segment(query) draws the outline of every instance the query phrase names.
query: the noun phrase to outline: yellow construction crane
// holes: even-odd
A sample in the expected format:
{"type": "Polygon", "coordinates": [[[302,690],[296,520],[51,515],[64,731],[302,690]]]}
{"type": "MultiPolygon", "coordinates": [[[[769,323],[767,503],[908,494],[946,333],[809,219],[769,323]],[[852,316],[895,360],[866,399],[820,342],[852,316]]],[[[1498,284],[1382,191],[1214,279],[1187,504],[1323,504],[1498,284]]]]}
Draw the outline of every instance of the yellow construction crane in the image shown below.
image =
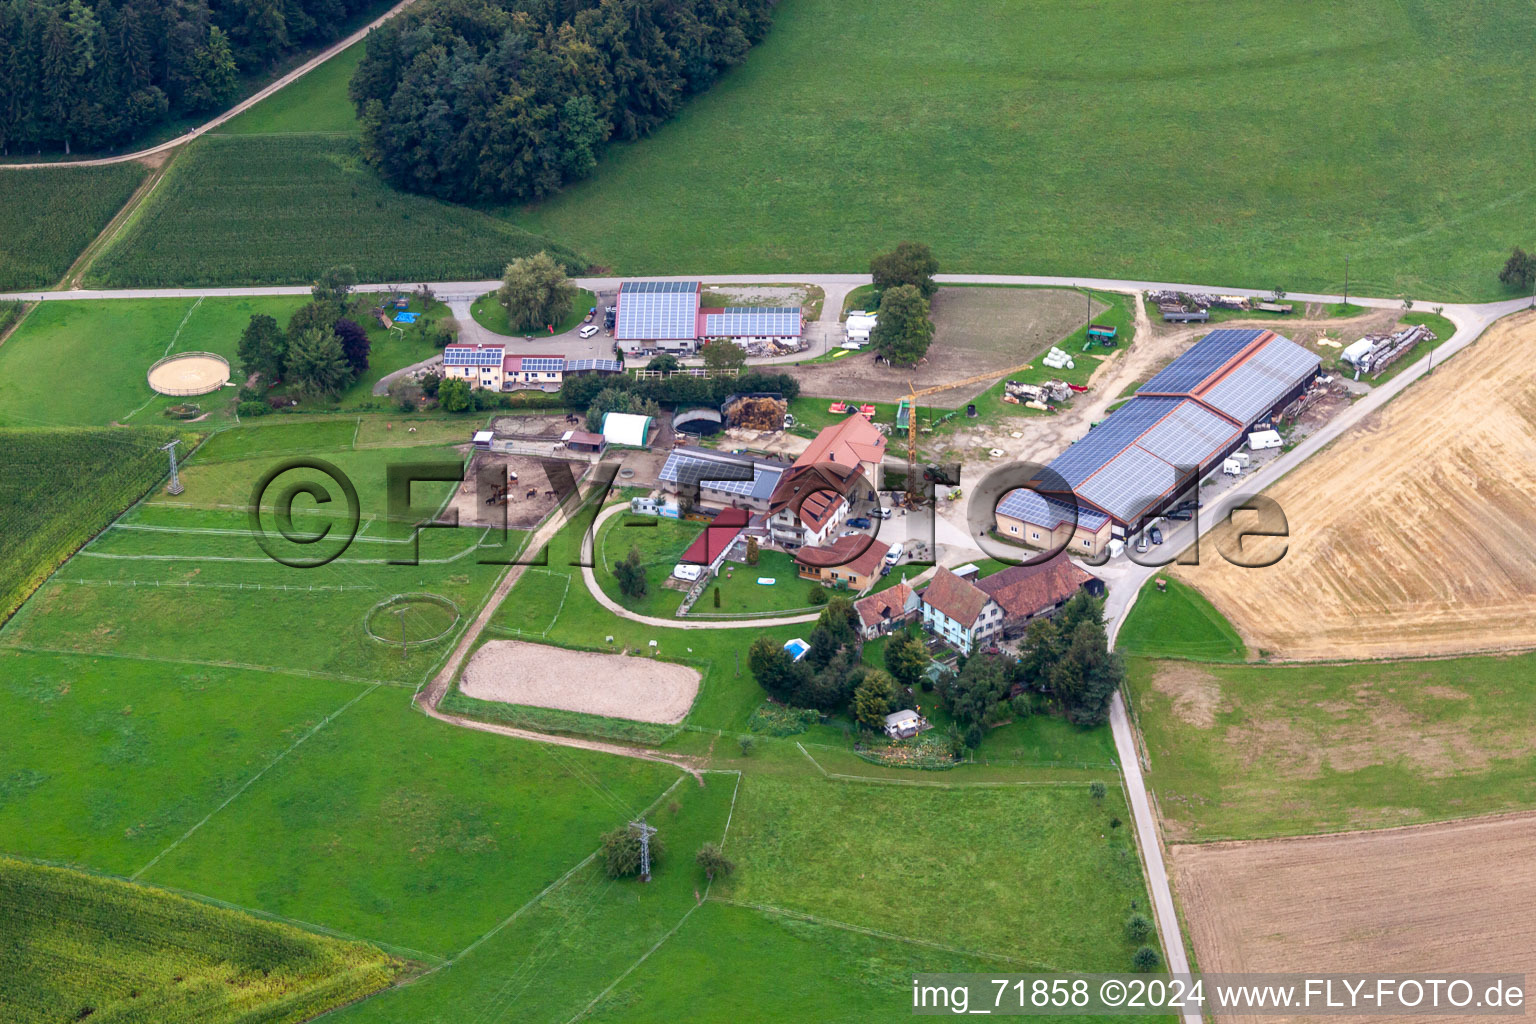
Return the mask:
{"type": "Polygon", "coordinates": [[[909,496],[915,496],[915,458],[917,421],[916,400],[920,397],[969,385],[1006,377],[1032,369],[1032,364],[1024,364],[1003,371],[976,375],[960,380],[919,389],[909,380],[907,439],[907,471],[909,496]]]}

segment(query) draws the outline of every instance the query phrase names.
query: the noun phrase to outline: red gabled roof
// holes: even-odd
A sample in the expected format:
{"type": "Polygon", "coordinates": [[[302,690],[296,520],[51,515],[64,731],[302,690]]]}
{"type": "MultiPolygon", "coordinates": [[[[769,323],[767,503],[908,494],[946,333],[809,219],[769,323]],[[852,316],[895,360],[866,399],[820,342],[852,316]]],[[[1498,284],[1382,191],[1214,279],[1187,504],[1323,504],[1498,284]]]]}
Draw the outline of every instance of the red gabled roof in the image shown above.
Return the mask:
{"type": "Polygon", "coordinates": [[[912,594],[911,588],[903,582],[863,598],[855,602],[853,606],[864,626],[873,627],[889,620],[902,617],[906,612],[906,605],[912,594]]]}
{"type": "Polygon", "coordinates": [[[928,587],[922,593],[922,601],[969,629],[974,623],[989,599],[989,595],[974,585],[945,568],[939,567],[928,587]]]}
{"type": "Polygon", "coordinates": [[[1054,557],[1041,563],[1009,567],[979,581],[974,586],[997,602],[1009,617],[1033,614],[1068,598],[1094,577],[1070,561],[1065,552],[1058,552],[1054,557]]]}
{"type": "Polygon", "coordinates": [[[685,564],[711,565],[733,543],[737,536],[750,520],[750,514],[744,510],[729,508],[721,511],[685,551],[680,560],[685,564]]]}
{"type": "Polygon", "coordinates": [[[859,575],[869,575],[878,570],[889,546],[864,534],[854,534],[842,537],[825,546],[800,548],[795,554],[795,559],[805,566],[825,568],[844,568],[859,575]]]}
{"type": "Polygon", "coordinates": [[[885,456],[886,438],[863,414],[854,414],[841,422],[823,429],[794,463],[796,467],[812,465],[819,462],[831,462],[846,466],[855,466],[862,462],[881,462],[885,456]]]}

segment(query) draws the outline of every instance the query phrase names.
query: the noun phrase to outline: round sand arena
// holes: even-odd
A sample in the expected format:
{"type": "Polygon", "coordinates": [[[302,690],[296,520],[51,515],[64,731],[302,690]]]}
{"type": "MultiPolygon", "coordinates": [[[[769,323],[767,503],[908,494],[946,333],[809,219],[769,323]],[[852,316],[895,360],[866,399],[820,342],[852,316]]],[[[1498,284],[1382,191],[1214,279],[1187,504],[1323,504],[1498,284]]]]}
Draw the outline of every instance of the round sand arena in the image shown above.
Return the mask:
{"type": "Polygon", "coordinates": [[[483,645],[465,667],[459,689],[467,696],[478,699],[557,709],[646,722],[676,724],[685,718],[698,691],[701,675],[693,668],[648,658],[574,651],[548,645],[496,639],[483,645]]]}
{"type": "Polygon", "coordinates": [[[175,396],[187,396],[204,394],[219,389],[229,380],[230,368],[227,360],[212,353],[196,352],[173,356],[158,362],[148,370],[148,385],[158,393],[175,396]]]}

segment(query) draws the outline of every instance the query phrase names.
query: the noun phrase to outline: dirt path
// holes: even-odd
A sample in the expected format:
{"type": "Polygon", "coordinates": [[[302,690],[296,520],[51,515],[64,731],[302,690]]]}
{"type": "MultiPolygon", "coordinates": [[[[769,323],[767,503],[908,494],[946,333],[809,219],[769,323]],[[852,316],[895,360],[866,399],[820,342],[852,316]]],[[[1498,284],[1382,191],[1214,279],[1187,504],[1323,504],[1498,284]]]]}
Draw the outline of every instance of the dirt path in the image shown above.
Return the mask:
{"type": "MultiPolygon", "coordinates": [[[[509,567],[500,580],[482,609],[467,629],[442,669],[415,697],[415,703],[427,716],[461,727],[522,739],[659,762],[687,771],[702,782],[701,759],[608,742],[543,733],[446,714],[438,710],[438,706],[466,658],[495,612],[528,567],[521,564],[509,567]]],[[[535,553],[548,543],[571,519],[563,507],[554,513],[531,537],[524,552],[535,553]]]]}

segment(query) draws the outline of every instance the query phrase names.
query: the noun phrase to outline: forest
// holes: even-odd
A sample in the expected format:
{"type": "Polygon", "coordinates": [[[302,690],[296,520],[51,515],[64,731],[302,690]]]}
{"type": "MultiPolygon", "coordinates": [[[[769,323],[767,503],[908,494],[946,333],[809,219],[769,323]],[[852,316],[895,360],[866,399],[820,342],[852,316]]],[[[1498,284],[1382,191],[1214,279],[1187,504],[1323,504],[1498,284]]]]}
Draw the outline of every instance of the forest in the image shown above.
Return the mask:
{"type": "Polygon", "coordinates": [[[773,0],[422,0],[373,33],[349,91],[363,125],[363,151],[386,179],[399,188],[451,200],[521,202],[539,199],[591,173],[606,141],[640,139],[677,113],[688,96],[706,90],[723,72],[740,63],[770,27],[773,0]]]}
{"type": "Polygon", "coordinates": [[[377,5],[378,0],[53,0],[0,0],[0,155],[30,152],[93,152],[126,146],[162,125],[187,116],[214,113],[234,102],[245,84],[298,51],[333,42],[358,15],[377,5]]]}

